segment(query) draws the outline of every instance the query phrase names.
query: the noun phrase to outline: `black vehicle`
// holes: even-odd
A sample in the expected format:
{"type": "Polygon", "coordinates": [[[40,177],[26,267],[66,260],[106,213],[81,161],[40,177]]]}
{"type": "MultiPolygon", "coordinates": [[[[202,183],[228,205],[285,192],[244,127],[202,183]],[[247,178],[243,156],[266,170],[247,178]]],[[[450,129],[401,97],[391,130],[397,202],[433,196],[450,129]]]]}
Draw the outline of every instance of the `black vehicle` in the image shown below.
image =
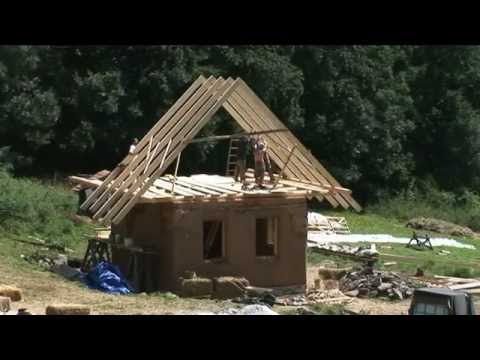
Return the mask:
{"type": "Polygon", "coordinates": [[[413,297],[409,311],[409,315],[475,315],[475,309],[473,299],[471,295],[467,293],[459,291],[455,291],[447,288],[419,288],[414,291],[413,297]]]}

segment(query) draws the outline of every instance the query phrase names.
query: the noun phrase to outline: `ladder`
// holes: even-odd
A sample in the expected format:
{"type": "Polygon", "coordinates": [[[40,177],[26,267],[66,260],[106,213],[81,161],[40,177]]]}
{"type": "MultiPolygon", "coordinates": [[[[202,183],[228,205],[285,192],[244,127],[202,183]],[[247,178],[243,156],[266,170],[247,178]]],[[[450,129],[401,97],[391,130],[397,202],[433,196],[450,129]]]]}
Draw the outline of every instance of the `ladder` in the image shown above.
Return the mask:
{"type": "Polygon", "coordinates": [[[229,176],[234,177],[236,162],[238,158],[237,149],[238,151],[238,143],[240,140],[240,138],[231,138],[230,141],[228,154],[226,168],[226,176],[229,176]]]}

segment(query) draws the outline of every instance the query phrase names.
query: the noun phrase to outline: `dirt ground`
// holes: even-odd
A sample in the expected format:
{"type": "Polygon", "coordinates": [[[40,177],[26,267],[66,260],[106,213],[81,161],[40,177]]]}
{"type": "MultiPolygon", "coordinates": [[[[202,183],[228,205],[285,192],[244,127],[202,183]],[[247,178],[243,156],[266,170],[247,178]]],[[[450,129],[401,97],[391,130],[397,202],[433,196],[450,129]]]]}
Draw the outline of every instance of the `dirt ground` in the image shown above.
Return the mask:
{"type": "MultiPolygon", "coordinates": [[[[89,289],[80,283],[70,281],[47,271],[36,270],[29,268],[22,271],[17,267],[13,268],[0,260],[0,283],[17,286],[22,289],[24,297],[23,301],[12,303],[13,309],[25,308],[34,314],[44,314],[46,306],[58,303],[69,303],[86,305],[90,307],[93,314],[139,315],[144,314],[160,315],[165,314],[190,314],[198,312],[206,312],[217,311],[222,309],[241,306],[228,301],[221,301],[202,299],[183,299],[171,295],[160,294],[112,295],[89,289]]],[[[392,302],[374,299],[358,299],[354,298],[346,307],[354,312],[375,315],[395,315],[406,314],[410,301],[392,302]]],[[[317,273],[318,267],[310,267],[307,272],[308,284],[312,285],[317,273]]],[[[276,305],[274,309],[283,312],[276,305]]]]}

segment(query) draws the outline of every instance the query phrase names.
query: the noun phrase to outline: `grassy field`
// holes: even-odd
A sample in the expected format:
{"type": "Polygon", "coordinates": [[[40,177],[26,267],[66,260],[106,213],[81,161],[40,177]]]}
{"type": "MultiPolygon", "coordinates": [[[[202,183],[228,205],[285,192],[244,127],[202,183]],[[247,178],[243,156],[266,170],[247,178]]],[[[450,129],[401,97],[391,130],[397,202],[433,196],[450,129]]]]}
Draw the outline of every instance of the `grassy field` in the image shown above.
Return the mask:
{"type": "MultiPolygon", "coordinates": [[[[48,247],[54,246],[68,248],[67,256],[82,258],[86,248],[87,240],[93,233],[93,226],[77,222],[74,216],[78,205],[76,195],[65,185],[54,185],[28,179],[16,179],[0,171],[0,284],[18,285],[24,291],[25,302],[21,304],[36,313],[43,313],[46,305],[57,302],[85,304],[91,306],[95,314],[148,314],[187,313],[195,311],[213,311],[228,307],[239,306],[226,301],[182,299],[170,294],[115,296],[91,290],[80,283],[69,281],[44,269],[36,263],[30,263],[23,259],[21,255],[43,254],[53,257],[59,252],[48,247]],[[27,243],[34,241],[37,245],[27,243]]],[[[478,248],[474,250],[451,248],[436,248],[432,251],[418,251],[396,244],[381,244],[377,247],[383,255],[378,265],[382,268],[385,262],[394,261],[398,264],[387,269],[414,273],[419,266],[429,274],[436,274],[465,277],[480,277],[480,241],[468,238],[448,237],[474,245],[478,248]],[[438,255],[441,249],[447,250],[451,253],[445,256],[438,255]]],[[[346,217],[349,226],[353,233],[364,234],[388,234],[396,236],[410,236],[412,231],[405,227],[405,218],[400,216],[396,218],[387,213],[368,211],[362,214],[346,211],[321,211],[325,215],[346,217]]],[[[404,312],[408,304],[402,304],[400,308],[393,308],[394,305],[378,301],[355,299],[357,310],[367,309],[374,313],[395,313],[404,312]]],[[[315,274],[317,264],[326,261],[334,261],[342,266],[352,264],[343,258],[322,255],[309,251],[307,255],[308,267],[308,274],[315,274]]],[[[337,314],[342,312],[341,307],[317,306],[314,310],[319,313],[328,314],[337,314]]],[[[295,313],[294,309],[277,307],[276,310],[282,313],[295,313]]]]}
{"type": "MultiPolygon", "coordinates": [[[[407,248],[401,244],[377,244],[377,248],[382,255],[378,266],[382,269],[385,262],[394,262],[398,264],[388,267],[388,269],[412,273],[416,272],[418,266],[430,274],[464,277],[480,277],[480,241],[472,238],[454,236],[432,232],[428,232],[432,237],[439,236],[451,238],[466,244],[471,244],[475,246],[475,250],[446,247],[434,247],[434,250],[418,250],[407,248]],[[451,253],[447,255],[439,255],[441,250],[446,250],[451,253]]],[[[324,215],[345,217],[352,233],[361,234],[387,234],[402,237],[408,237],[412,236],[412,230],[406,227],[405,222],[394,218],[368,212],[361,214],[348,211],[322,211],[324,215]]],[[[332,257],[309,252],[308,259],[311,264],[316,264],[332,257]]],[[[352,262],[339,258],[335,258],[339,263],[347,264],[352,262]]],[[[356,243],[351,246],[368,246],[368,244],[356,243]]]]}

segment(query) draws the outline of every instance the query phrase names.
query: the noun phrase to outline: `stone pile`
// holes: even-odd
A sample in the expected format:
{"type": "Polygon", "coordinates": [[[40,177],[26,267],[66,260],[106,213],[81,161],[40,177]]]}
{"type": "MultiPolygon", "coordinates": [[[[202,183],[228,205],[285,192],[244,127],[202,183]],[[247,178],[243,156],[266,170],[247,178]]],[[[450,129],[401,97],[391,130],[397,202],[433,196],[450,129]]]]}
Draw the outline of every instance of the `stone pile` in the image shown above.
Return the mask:
{"type": "Polygon", "coordinates": [[[394,272],[382,271],[376,271],[371,268],[366,267],[362,270],[349,272],[340,280],[340,289],[345,295],[353,297],[368,297],[372,298],[379,297],[386,297],[392,300],[402,300],[411,297],[413,294],[414,289],[417,285],[407,278],[403,278],[394,272]]]}
{"type": "Polygon", "coordinates": [[[48,269],[53,266],[65,265],[68,263],[68,259],[67,255],[61,254],[54,256],[43,254],[37,252],[30,255],[21,255],[21,258],[28,262],[32,264],[38,265],[44,268],[48,269]]]}
{"type": "Polygon", "coordinates": [[[375,258],[378,256],[378,252],[376,249],[375,244],[371,244],[370,248],[358,247],[349,246],[349,245],[329,243],[322,243],[308,240],[307,246],[311,249],[329,253],[342,255],[346,255],[360,257],[368,257],[375,258]]]}

